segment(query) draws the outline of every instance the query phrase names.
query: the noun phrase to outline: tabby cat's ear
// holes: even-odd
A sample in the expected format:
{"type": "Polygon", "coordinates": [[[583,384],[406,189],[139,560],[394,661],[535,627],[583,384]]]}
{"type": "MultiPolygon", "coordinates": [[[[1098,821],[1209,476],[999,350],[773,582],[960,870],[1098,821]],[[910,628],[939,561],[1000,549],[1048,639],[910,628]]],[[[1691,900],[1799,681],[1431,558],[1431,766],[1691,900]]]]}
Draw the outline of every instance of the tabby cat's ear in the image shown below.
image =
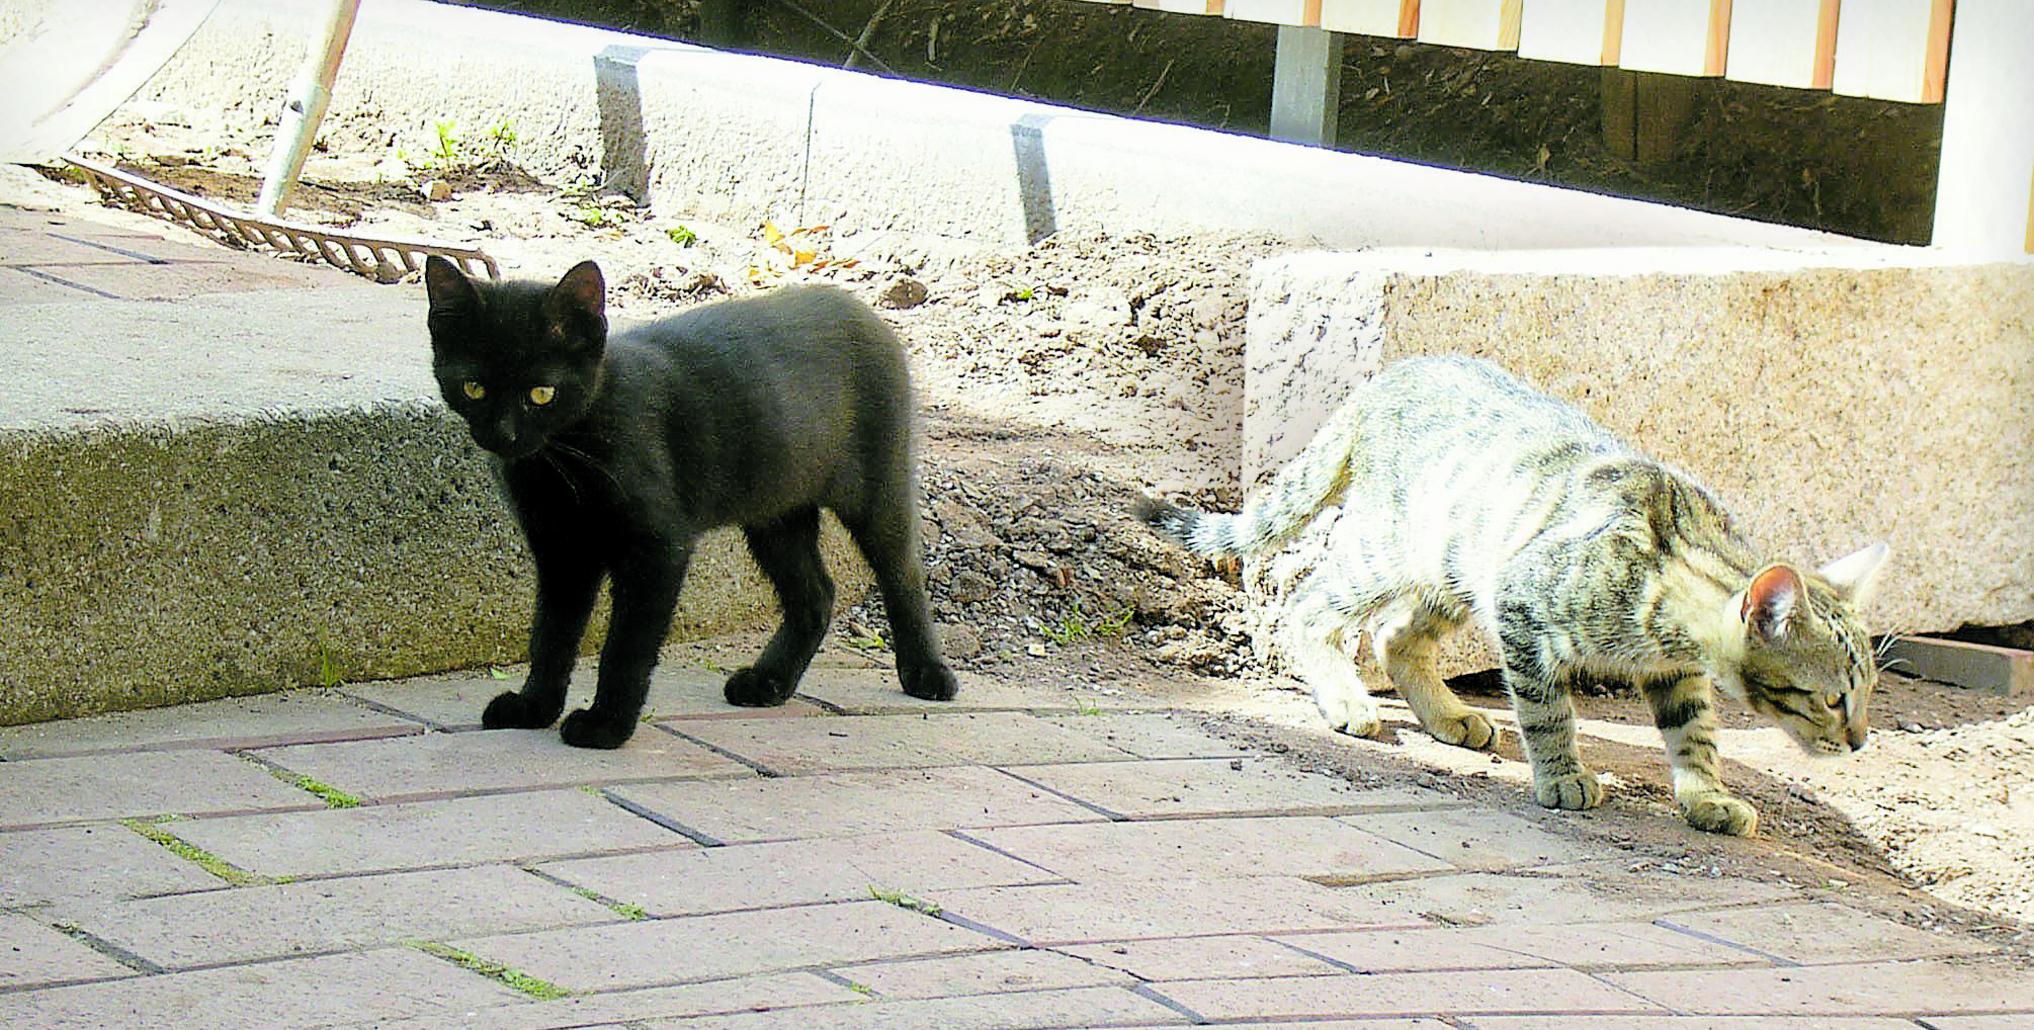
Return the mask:
{"type": "Polygon", "coordinates": [[[603,343],[606,329],[604,278],[597,264],[587,259],[567,271],[546,297],[543,310],[550,322],[568,337],[577,337],[576,344],[597,346],[603,343]]]}
{"type": "Polygon", "coordinates": [[[433,254],[427,257],[424,276],[431,314],[463,314],[477,310],[479,301],[478,292],[471,280],[445,257],[433,254]]]}
{"type": "Polygon", "coordinates": [[[1788,566],[1775,564],[1759,572],[1744,592],[1739,614],[1749,632],[1762,641],[1771,643],[1785,636],[1803,588],[1799,575],[1788,566]]]}
{"type": "Polygon", "coordinates": [[[1861,606],[1872,594],[1878,576],[1889,553],[1889,545],[1883,541],[1868,546],[1847,556],[1835,560],[1818,569],[1818,573],[1841,597],[1854,606],[1861,606]]]}

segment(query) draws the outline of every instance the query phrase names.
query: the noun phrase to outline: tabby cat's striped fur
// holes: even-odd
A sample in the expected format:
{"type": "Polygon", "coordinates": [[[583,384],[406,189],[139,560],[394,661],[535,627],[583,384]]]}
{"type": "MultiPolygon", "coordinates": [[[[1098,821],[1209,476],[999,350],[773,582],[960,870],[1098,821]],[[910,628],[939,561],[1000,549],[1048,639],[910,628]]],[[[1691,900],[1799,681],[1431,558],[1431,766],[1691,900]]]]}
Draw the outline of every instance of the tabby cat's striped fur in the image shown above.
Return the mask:
{"type": "Polygon", "coordinates": [[[1879,543],[1813,572],[1766,560],[1738,533],[1717,499],[1688,476],[1637,452],[1569,406],[1539,393],[1491,364],[1458,356],[1399,361],[1357,390],[1303,451],[1235,516],[1207,514],[1150,502],[1139,515],[1201,555],[1250,557],[1269,554],[1334,505],[1319,563],[1283,603],[1277,640],[1335,729],[1367,736],[1379,722],[1352,657],[1364,632],[1390,679],[1429,734],[1451,744],[1486,749],[1498,732],[1443,684],[1435,662],[1438,638],[1472,622],[1496,639],[1541,805],[1569,809],[1594,807],[1603,792],[1577,754],[1569,684],[1582,677],[1636,683],[1651,704],[1671,762],[1676,798],[1694,827],[1743,835],[1756,829],[1756,811],[1728,792],[1717,775],[1711,685],[1778,723],[1811,753],[1863,748],[1876,662],[1856,612],[1887,552],[1879,543]]]}

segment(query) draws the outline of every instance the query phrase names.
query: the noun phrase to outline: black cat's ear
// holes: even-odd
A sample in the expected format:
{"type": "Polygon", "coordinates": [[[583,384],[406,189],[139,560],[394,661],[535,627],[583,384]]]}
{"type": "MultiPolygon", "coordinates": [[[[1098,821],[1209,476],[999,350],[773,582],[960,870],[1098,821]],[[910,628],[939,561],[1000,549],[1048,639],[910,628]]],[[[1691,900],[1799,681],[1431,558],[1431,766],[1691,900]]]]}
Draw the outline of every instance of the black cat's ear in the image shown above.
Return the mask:
{"type": "Polygon", "coordinates": [[[605,285],[602,273],[595,261],[587,260],[576,265],[563,276],[546,297],[544,309],[553,326],[569,337],[579,335],[585,343],[598,344],[603,342],[606,328],[605,311],[605,285]]]}
{"type": "Polygon", "coordinates": [[[443,256],[434,254],[427,257],[424,276],[431,314],[466,314],[477,310],[479,303],[478,291],[470,279],[452,262],[443,256]]]}

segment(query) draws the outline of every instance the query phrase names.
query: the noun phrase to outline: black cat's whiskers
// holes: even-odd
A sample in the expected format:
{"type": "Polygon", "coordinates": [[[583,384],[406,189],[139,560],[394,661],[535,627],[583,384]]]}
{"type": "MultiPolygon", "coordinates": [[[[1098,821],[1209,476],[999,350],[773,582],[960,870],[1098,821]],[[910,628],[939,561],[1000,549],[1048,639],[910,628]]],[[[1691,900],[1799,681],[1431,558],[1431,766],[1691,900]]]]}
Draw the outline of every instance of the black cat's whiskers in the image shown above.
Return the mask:
{"type": "Polygon", "coordinates": [[[579,492],[571,474],[555,457],[550,454],[548,446],[540,449],[536,452],[555,471],[568,487],[575,505],[580,502],[579,492]]]}
{"type": "Polygon", "coordinates": [[[554,448],[568,456],[576,459],[577,463],[592,471],[599,473],[619,490],[622,484],[613,473],[604,466],[590,453],[559,441],[554,440],[547,443],[546,450],[554,448]]]}

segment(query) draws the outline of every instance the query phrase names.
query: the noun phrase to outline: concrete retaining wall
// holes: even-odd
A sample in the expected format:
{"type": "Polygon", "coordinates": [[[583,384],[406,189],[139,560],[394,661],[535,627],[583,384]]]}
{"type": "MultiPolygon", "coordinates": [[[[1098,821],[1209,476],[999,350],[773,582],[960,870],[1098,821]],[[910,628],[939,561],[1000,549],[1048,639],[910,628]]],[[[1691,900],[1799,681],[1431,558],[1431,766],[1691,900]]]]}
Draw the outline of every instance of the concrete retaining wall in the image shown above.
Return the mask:
{"type": "MultiPolygon", "coordinates": [[[[7,306],[9,389],[0,401],[0,725],[310,685],[329,673],[349,679],[393,677],[525,658],[534,582],[520,536],[464,426],[434,398],[420,291],[348,286],[205,296],[174,304],[98,301],[7,306]]],[[[711,536],[693,562],[676,634],[682,637],[766,624],[775,603],[734,534],[711,536]]],[[[836,525],[827,546],[848,597],[868,580],[836,525]]]]}
{"type": "Polygon", "coordinates": [[[1359,255],[1313,254],[1264,261],[1257,269],[1250,303],[1245,435],[1246,482],[1255,482],[1298,450],[1347,391],[1386,362],[1408,355],[1459,351],[1496,360],[1717,489],[1755,539],[1776,555],[1818,563],[1879,539],[1890,540],[1894,554],[1869,617],[1875,631],[1921,631],[2034,619],[2034,263],[1970,266],[1944,262],[1926,252],[1876,247],[1866,256],[1796,256],[1729,250],[1541,252],[1531,255],[1382,251],[1359,255]]]}

